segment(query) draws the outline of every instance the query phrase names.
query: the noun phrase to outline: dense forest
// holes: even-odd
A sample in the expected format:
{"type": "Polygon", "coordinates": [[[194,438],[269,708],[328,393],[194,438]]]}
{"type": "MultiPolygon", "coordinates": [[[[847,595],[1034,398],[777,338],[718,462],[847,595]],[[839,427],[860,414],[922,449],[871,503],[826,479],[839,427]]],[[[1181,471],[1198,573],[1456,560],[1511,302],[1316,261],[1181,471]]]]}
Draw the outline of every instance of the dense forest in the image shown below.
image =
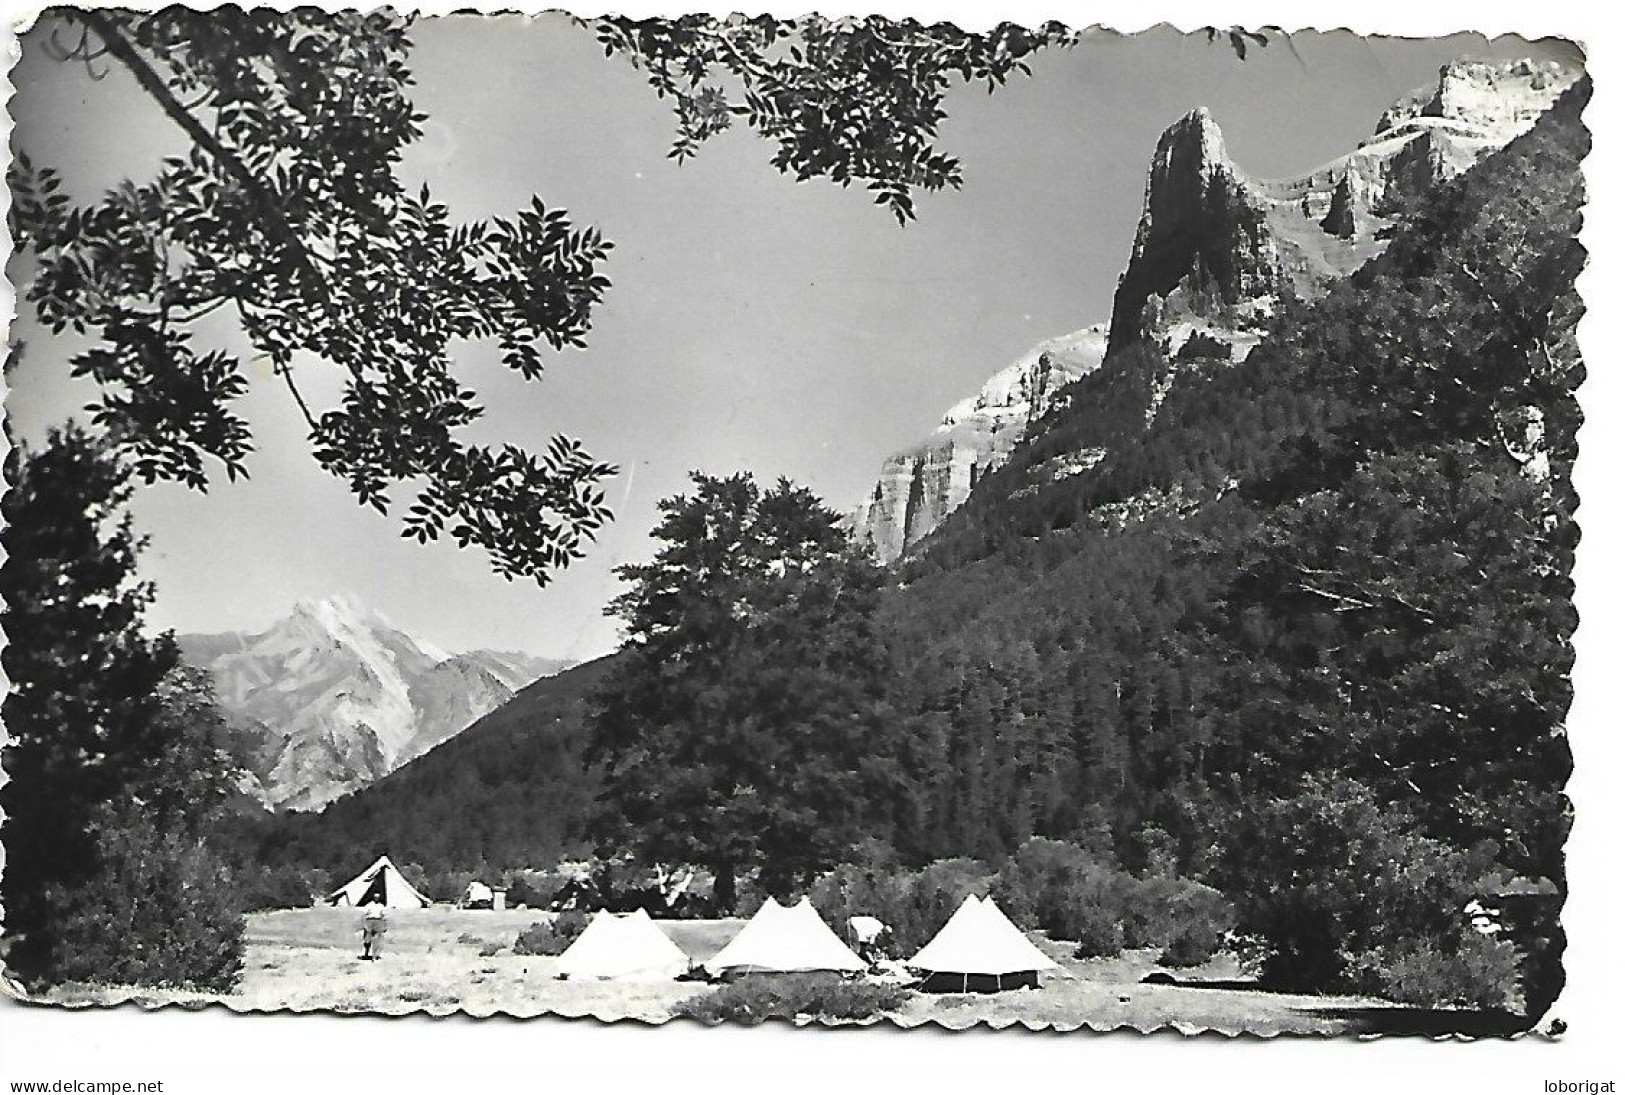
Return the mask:
{"type": "MultiPolygon", "coordinates": [[[[1199,342],[1169,359],[1143,342],[1115,350],[1098,372],[1074,384],[1023,444],[890,578],[873,611],[891,666],[881,749],[897,781],[865,806],[863,857],[906,871],[960,856],[998,865],[1040,837],[1066,842],[1139,877],[1177,876],[1226,895],[1239,936],[1261,941],[1277,981],[1313,987],[1360,983],[1360,970],[1382,968],[1388,989],[1433,958],[1476,955],[1457,914],[1470,898],[1512,890],[1561,892],[1570,758],[1562,727],[1570,697],[1577,407],[1581,173],[1590,138],[1578,118],[1589,87],[1580,83],[1527,135],[1402,213],[1384,255],[1316,301],[1288,300],[1245,362],[1199,342]],[[1082,471],[1074,457],[1094,449],[1105,455],[1082,471]]],[[[541,682],[446,746],[321,814],[254,824],[255,860],[279,869],[356,869],[374,848],[437,872],[541,867],[590,850],[592,803],[601,787],[591,723],[618,681],[612,659],[541,682]]],[[[1555,994],[1560,933],[1545,921],[1525,933],[1524,993],[1536,1011],[1555,994]]]]}

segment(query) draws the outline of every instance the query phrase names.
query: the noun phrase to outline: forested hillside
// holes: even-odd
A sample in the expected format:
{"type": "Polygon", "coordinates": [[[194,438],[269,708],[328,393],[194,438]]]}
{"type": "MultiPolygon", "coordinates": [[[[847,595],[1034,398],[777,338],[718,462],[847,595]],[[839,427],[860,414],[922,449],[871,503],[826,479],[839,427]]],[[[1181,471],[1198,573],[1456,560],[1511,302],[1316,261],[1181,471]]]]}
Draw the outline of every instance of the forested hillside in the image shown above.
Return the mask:
{"type": "Polygon", "coordinates": [[[1564,824],[1557,797],[1569,761],[1560,730],[1567,705],[1574,500],[1570,484],[1581,372],[1576,344],[1580,160],[1588,146],[1575,91],[1534,130],[1415,209],[1382,257],[1320,302],[1287,307],[1262,345],[1238,366],[1197,356],[1166,364],[1142,344],[1113,356],[1098,373],[1074,385],[1033,438],[946,523],[892,602],[893,633],[909,667],[901,678],[921,726],[920,855],[1006,848],[1030,825],[1048,833],[1107,820],[1119,837],[1150,821],[1174,833],[1193,867],[1208,856],[1222,809],[1253,796],[1289,793],[1306,773],[1347,773],[1394,802],[1411,802],[1432,828],[1463,843],[1492,838],[1515,869],[1553,871],[1564,824]],[[1182,374],[1145,427],[1153,376],[1170,365],[1182,374]],[[1089,471],[1060,476],[1056,464],[1093,447],[1107,455],[1089,471]]]}
{"type": "MultiPolygon", "coordinates": [[[[1407,212],[1385,255],[1316,303],[1285,307],[1260,346],[1240,365],[1192,354],[1170,363],[1139,343],[1072,388],[1028,444],[980,488],[909,567],[890,608],[918,773],[896,839],[910,857],[1005,854],[1030,831],[1091,843],[1107,832],[1125,864],[1172,846],[1180,873],[1220,888],[1239,908],[1242,928],[1268,940],[1276,979],[1309,987],[1359,983],[1360,968],[1382,968],[1385,991],[1405,963],[1429,964],[1458,932],[1463,905],[1511,884],[1561,888],[1570,757],[1562,726],[1570,696],[1577,406],[1581,171],[1589,137],[1579,121],[1583,85],[1522,139],[1407,212]],[[1093,469],[1065,475],[1065,460],[1091,448],[1106,452],[1093,469]],[[1158,408],[1152,379],[1170,367],[1180,374],[1158,408]]],[[[1555,924],[1522,941],[1539,954],[1523,974],[1532,1007],[1554,993],[1555,924]]]]}

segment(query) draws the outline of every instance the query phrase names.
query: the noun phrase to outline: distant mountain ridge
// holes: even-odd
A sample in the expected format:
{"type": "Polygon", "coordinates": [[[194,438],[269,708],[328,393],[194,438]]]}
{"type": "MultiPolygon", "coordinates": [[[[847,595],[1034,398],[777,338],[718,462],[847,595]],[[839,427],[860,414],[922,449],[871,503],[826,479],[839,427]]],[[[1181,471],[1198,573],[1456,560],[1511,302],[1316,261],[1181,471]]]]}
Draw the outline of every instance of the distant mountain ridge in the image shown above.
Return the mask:
{"type": "Polygon", "coordinates": [[[248,774],[244,790],[271,809],[313,810],[390,772],[445,741],[512,697],[520,688],[571,664],[518,653],[479,650],[455,655],[403,631],[354,598],[342,595],[299,602],[288,616],[261,632],[180,636],[183,659],[213,675],[218,702],[235,729],[234,746],[248,774]]]}
{"type": "Polygon", "coordinates": [[[354,854],[355,847],[376,845],[399,850],[404,860],[440,870],[456,864],[547,866],[578,845],[603,773],[583,757],[592,695],[616,665],[615,655],[567,668],[520,689],[513,697],[434,750],[377,781],[314,812],[282,815],[275,824],[277,855],[291,854],[298,863],[329,864],[354,854]]]}

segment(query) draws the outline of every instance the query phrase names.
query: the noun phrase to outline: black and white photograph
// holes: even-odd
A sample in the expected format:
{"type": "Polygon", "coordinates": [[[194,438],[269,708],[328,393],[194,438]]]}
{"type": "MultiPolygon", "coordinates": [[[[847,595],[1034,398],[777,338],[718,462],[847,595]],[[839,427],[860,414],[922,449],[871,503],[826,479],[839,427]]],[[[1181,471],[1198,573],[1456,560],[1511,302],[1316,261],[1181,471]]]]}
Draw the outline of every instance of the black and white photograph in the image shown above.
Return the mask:
{"type": "Polygon", "coordinates": [[[19,32],[10,110],[4,563],[3,966],[11,1006],[378,1015],[552,1017],[806,1028],[1038,1031],[1553,1040],[1563,1035],[1569,869],[1582,379],[1581,330],[1591,79],[1579,39],[1475,29],[1427,37],[1223,25],[1114,30],[1087,20],[960,24],[904,15],[508,14],[174,6],[48,8],[19,32]]]}

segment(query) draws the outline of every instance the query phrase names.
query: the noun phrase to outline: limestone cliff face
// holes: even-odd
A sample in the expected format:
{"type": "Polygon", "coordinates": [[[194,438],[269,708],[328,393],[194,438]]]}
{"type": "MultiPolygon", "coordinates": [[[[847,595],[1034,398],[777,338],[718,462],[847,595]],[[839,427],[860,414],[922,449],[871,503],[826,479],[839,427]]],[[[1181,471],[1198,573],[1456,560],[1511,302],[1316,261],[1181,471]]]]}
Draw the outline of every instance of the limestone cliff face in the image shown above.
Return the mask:
{"type": "Polygon", "coordinates": [[[1105,324],[1099,324],[1039,344],[1021,358],[990,378],[979,392],[948,409],[936,431],[923,442],[888,458],[870,496],[851,517],[856,537],[871,544],[882,562],[893,562],[959,506],[982,477],[1002,464],[1033,423],[1049,409],[1059,389],[1097,369],[1105,353],[1105,324]]]}
{"type": "Polygon", "coordinates": [[[1224,337],[1239,357],[1285,292],[1311,298],[1382,251],[1381,229],[1391,223],[1397,206],[1466,169],[1526,131],[1577,76],[1556,62],[1457,61],[1442,68],[1438,81],[1403,98],[1381,116],[1374,134],[1351,153],[1297,177],[1259,181],[1244,174],[1227,155],[1218,126],[1204,108],[1195,110],[1171,126],[1161,137],[1149,171],[1144,208],[1130,259],[1115,295],[1109,345],[1114,350],[1142,338],[1155,338],[1173,352],[1197,330],[1224,337]]]}

